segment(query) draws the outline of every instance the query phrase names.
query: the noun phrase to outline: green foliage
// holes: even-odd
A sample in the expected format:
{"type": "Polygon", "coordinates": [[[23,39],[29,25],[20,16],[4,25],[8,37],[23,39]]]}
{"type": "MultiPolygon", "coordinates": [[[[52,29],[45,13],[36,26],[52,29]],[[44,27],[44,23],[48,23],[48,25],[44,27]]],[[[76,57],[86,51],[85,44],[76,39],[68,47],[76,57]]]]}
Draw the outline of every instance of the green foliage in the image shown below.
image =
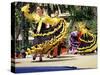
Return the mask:
{"type": "Polygon", "coordinates": [[[90,30],[90,32],[96,35],[97,35],[97,21],[95,20],[90,20],[86,22],[88,27],[90,30]]]}
{"type": "Polygon", "coordinates": [[[21,11],[19,9],[15,8],[15,25],[17,26],[21,24],[21,11]]]}
{"type": "Polygon", "coordinates": [[[69,16],[69,19],[74,19],[76,21],[91,20],[94,18],[93,9],[95,7],[82,6],[68,6],[68,10],[71,16],[69,16]]]}

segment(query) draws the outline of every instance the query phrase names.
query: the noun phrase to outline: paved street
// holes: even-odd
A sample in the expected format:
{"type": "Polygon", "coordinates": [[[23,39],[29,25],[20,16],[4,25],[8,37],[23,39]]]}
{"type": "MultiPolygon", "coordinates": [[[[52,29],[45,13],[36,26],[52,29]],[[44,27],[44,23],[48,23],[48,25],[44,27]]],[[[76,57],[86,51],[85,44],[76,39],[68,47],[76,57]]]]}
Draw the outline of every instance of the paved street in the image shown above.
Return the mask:
{"type": "Polygon", "coordinates": [[[16,67],[33,67],[40,66],[38,67],[43,66],[72,66],[80,68],[96,68],[97,66],[97,55],[95,54],[81,55],[77,54],[77,55],[68,54],[66,55],[61,55],[60,57],[51,59],[50,58],[46,58],[44,55],[43,60],[43,62],[39,62],[38,60],[39,60],[38,56],[37,58],[34,62],[31,57],[29,58],[20,59],[16,59],[16,67]]]}

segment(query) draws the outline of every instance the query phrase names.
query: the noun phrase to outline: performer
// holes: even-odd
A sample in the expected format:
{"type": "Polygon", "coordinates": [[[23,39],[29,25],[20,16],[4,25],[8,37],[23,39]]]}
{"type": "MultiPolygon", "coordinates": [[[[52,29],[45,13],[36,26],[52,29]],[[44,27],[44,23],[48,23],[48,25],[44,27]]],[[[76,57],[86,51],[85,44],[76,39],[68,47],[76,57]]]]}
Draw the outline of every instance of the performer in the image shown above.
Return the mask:
{"type": "Polygon", "coordinates": [[[75,54],[77,51],[78,45],[79,47],[78,35],[78,31],[76,26],[75,25],[74,31],[71,32],[69,42],[70,47],[70,51],[69,52],[73,54],[75,54]]]}
{"type": "MultiPolygon", "coordinates": [[[[38,33],[36,34],[41,33],[42,33],[42,34],[47,32],[53,29],[51,28],[53,27],[59,23],[61,19],[59,18],[52,18],[46,14],[44,14],[44,8],[41,6],[37,6],[36,8],[36,12],[30,13],[29,12],[29,7],[30,9],[29,4],[25,5],[25,6],[21,8],[21,10],[24,14],[25,17],[30,21],[35,21],[36,25],[35,31],[30,33],[38,33]]],[[[34,37],[33,44],[34,45],[40,44],[44,42],[46,41],[44,40],[49,40],[51,36],[49,37],[45,36],[47,37],[43,37],[37,36],[38,37],[34,37]]],[[[37,52],[33,57],[34,61],[37,55],[37,52]]],[[[40,61],[42,61],[42,59],[41,56],[42,56],[40,53],[40,61]]]]}
{"type": "Polygon", "coordinates": [[[78,48],[78,52],[81,53],[90,53],[95,51],[97,47],[96,42],[96,36],[92,34],[89,32],[89,28],[87,27],[85,23],[81,22],[79,24],[79,31],[80,29],[79,36],[79,40],[80,44],[78,48]]]}

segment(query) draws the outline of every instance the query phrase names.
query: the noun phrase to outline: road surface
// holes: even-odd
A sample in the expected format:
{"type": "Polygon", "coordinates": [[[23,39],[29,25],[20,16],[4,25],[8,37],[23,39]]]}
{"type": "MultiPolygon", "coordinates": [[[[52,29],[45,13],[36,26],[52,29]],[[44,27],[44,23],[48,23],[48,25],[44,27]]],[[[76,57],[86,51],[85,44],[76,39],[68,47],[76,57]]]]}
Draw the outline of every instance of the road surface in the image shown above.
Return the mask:
{"type": "Polygon", "coordinates": [[[18,67],[35,67],[40,66],[38,67],[43,66],[74,66],[80,68],[97,68],[97,54],[92,54],[88,55],[90,54],[86,55],[81,55],[77,54],[77,55],[68,54],[66,55],[62,55],[56,58],[50,59],[51,58],[46,58],[44,55],[43,60],[42,62],[37,61],[39,60],[38,56],[36,60],[32,60],[32,59],[30,56],[29,58],[17,59],[15,60],[16,64],[15,66],[18,67]]]}

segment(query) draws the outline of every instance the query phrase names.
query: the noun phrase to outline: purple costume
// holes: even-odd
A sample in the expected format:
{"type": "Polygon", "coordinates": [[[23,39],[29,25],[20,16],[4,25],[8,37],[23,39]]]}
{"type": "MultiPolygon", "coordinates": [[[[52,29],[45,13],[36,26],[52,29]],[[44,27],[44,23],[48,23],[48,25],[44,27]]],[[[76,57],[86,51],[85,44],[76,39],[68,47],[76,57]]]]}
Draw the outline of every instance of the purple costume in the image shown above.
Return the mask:
{"type": "Polygon", "coordinates": [[[73,31],[72,33],[71,31],[69,42],[70,48],[70,52],[74,54],[77,50],[78,45],[79,47],[78,36],[78,31],[73,31]]]}

